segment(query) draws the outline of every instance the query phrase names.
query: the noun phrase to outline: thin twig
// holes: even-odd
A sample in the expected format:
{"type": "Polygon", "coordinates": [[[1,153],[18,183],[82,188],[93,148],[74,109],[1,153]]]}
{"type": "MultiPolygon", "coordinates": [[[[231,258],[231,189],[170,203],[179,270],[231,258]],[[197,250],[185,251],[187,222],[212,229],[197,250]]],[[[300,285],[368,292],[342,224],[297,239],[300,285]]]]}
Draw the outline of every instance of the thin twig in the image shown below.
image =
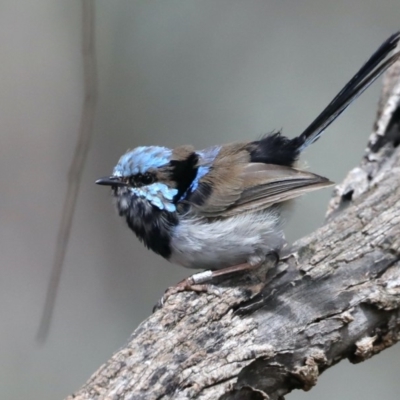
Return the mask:
{"type": "Polygon", "coordinates": [[[54,261],[48,286],[44,308],[37,337],[40,342],[44,341],[48,334],[51,322],[61,276],[63,265],[71,231],[71,227],[84,166],[89,148],[92,134],[97,96],[97,76],[95,50],[95,17],[94,0],[82,0],[82,46],[84,77],[84,99],[81,118],[78,140],[73,158],[68,175],[68,183],[67,192],[63,208],[61,221],[57,237],[54,261]]]}

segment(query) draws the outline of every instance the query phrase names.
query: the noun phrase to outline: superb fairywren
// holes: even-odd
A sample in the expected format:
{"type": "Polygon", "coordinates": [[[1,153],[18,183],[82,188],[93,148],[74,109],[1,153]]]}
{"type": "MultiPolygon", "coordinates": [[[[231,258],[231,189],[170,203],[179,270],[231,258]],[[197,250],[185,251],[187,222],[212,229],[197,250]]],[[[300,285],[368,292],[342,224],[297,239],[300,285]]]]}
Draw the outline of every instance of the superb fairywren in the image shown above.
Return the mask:
{"type": "Polygon", "coordinates": [[[301,152],[318,139],[324,131],[346,108],[355,99],[389,67],[400,58],[400,51],[384,61],[390,52],[395,49],[400,37],[400,31],[387,39],[314,121],[297,137],[290,139],[278,133],[270,134],[259,140],[211,147],[197,152],[192,146],[183,146],[173,149],[155,146],[138,147],[122,156],[110,177],[99,179],[96,184],[111,186],[113,197],[120,216],[124,217],[128,225],[145,245],[168,260],[188,268],[207,269],[207,271],[196,274],[184,281],[183,285],[203,283],[215,276],[241,270],[251,269],[261,264],[269,253],[278,253],[285,243],[280,221],[282,209],[289,201],[303,194],[333,184],[327,179],[315,174],[297,169],[294,166],[301,152]]]}

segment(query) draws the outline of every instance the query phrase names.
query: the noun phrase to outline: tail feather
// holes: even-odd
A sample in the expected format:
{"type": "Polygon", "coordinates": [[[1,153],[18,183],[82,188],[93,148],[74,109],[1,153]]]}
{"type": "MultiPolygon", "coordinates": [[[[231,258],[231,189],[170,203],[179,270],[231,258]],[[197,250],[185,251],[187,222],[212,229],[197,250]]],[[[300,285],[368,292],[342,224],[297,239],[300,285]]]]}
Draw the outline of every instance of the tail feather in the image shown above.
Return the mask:
{"type": "Polygon", "coordinates": [[[361,68],[311,124],[305,129],[301,135],[294,139],[300,153],[301,152],[320,137],[327,127],[359,96],[384,72],[395,62],[400,58],[400,51],[396,53],[382,63],[389,53],[395,49],[400,39],[400,32],[397,32],[387,39],[361,68]]]}

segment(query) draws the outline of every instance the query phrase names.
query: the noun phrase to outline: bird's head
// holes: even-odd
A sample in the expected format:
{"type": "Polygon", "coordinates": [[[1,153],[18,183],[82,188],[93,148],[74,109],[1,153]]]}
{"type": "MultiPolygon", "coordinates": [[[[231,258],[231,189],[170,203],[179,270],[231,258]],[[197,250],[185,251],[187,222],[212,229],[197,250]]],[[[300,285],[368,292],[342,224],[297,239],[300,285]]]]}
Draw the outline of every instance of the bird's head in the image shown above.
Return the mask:
{"type": "Polygon", "coordinates": [[[121,157],[114,169],[112,175],[96,180],[96,184],[110,186],[120,215],[141,214],[154,209],[175,213],[177,203],[195,178],[197,171],[198,156],[191,147],[183,146],[174,150],[165,147],[155,146],[141,146],[129,151],[121,157]]]}

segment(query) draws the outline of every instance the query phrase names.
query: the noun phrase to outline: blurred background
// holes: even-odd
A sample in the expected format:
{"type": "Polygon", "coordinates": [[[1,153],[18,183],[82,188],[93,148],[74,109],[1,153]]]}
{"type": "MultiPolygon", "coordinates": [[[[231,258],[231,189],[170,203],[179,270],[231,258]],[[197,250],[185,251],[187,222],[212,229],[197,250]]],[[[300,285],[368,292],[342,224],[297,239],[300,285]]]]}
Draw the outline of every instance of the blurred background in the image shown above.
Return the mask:
{"type": "MultiPolygon", "coordinates": [[[[143,247],[114,212],[108,190],[93,184],[96,178],[109,174],[122,153],[135,146],[156,144],[171,147],[182,144],[192,144],[199,148],[225,142],[254,139],[269,131],[282,128],[286,135],[294,137],[314,118],[384,39],[400,28],[400,8],[398,0],[180,0],[128,0],[96,0],[96,41],[99,93],[92,145],[85,167],[52,326],[46,344],[39,344],[35,339],[44,302],[67,183],[67,174],[77,140],[83,97],[83,64],[81,52],[82,9],[80,0],[1,0],[0,8],[0,258],[0,398],[13,400],[25,398],[60,399],[79,388],[94,371],[125,343],[131,333],[150,312],[167,287],[189,275],[190,271],[169,264],[143,247]]],[[[305,155],[311,170],[339,182],[360,160],[375,116],[380,87],[380,80],[364,94],[305,155]]],[[[396,346],[367,362],[353,367],[346,360],[323,374],[317,386],[310,393],[295,392],[288,399],[399,399],[400,346],[396,346]]],[[[287,225],[287,236],[290,242],[312,231],[322,223],[331,190],[325,190],[307,196],[298,202],[297,210],[287,225]]]]}

